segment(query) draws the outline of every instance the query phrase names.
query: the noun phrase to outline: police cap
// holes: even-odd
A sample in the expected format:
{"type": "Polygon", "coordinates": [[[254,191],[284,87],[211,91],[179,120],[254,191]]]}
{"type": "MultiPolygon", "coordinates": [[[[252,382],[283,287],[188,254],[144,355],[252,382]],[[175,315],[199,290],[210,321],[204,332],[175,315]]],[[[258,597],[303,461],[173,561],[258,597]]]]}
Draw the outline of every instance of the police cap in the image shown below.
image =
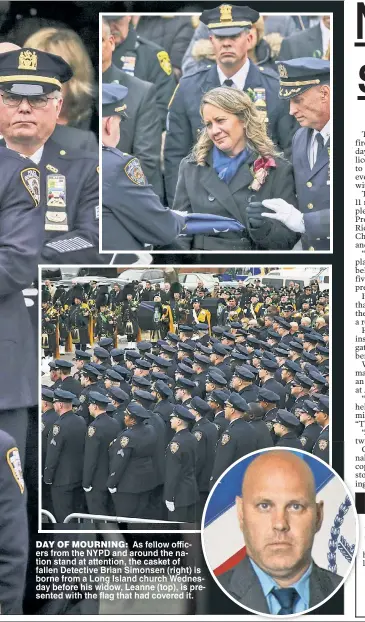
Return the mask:
{"type": "Polygon", "coordinates": [[[115,359],[124,357],[124,349],[118,348],[114,348],[110,351],[110,355],[115,359]]]}
{"type": "Polygon", "coordinates": [[[150,415],[145,408],[141,405],[134,401],[130,402],[125,411],[125,413],[133,418],[147,419],[151,416],[150,415]]]}
{"type": "Polygon", "coordinates": [[[229,396],[230,395],[228,390],[218,389],[214,389],[207,397],[207,401],[213,401],[222,406],[223,406],[225,402],[229,396]]]}
{"type": "Polygon", "coordinates": [[[197,387],[196,383],[188,378],[182,377],[181,377],[176,380],[176,383],[175,388],[181,388],[190,391],[195,388],[197,387]]]}
{"type": "Polygon", "coordinates": [[[219,370],[213,369],[213,370],[207,372],[207,382],[210,382],[220,387],[223,387],[227,385],[227,381],[223,374],[218,371],[219,370]]]}
{"type": "Polygon", "coordinates": [[[195,354],[194,352],[194,358],[196,362],[205,366],[206,365],[210,365],[210,358],[202,354],[200,354],[196,352],[195,354]]]}
{"type": "Polygon", "coordinates": [[[102,360],[103,359],[108,359],[110,356],[110,352],[104,348],[99,346],[98,346],[94,348],[94,355],[98,358],[102,360]]]}
{"type": "Polygon", "coordinates": [[[119,382],[123,380],[123,378],[118,372],[113,369],[107,369],[106,374],[105,372],[105,377],[110,379],[114,381],[119,381],[119,382]]]}
{"type": "Polygon", "coordinates": [[[324,385],[326,384],[326,379],[322,374],[318,372],[318,370],[312,368],[308,370],[308,374],[310,378],[314,381],[315,384],[324,385]]]}
{"type": "Polygon", "coordinates": [[[137,347],[140,352],[145,352],[152,349],[152,343],[148,341],[139,341],[141,342],[137,342],[137,347]]]}
{"type": "Polygon", "coordinates": [[[159,356],[156,356],[152,365],[155,366],[166,369],[171,366],[171,361],[159,356]]]}
{"type": "Polygon", "coordinates": [[[151,403],[155,402],[155,398],[150,392],[140,389],[136,389],[133,395],[135,400],[141,401],[143,404],[147,405],[151,405],[151,403]]]}
{"type": "Polygon", "coordinates": [[[111,387],[108,392],[112,398],[121,403],[129,400],[129,397],[127,393],[118,387],[111,387]]]}
{"type": "Polygon", "coordinates": [[[300,365],[288,359],[288,360],[284,361],[286,362],[282,365],[282,369],[286,369],[292,373],[292,374],[301,373],[301,369],[300,365]]]}
{"type": "Polygon", "coordinates": [[[135,360],[140,358],[140,352],[135,350],[126,350],[124,351],[125,359],[130,361],[132,362],[135,362],[135,360]]]}
{"type": "Polygon", "coordinates": [[[263,357],[261,360],[260,367],[270,372],[275,372],[279,367],[276,361],[269,359],[271,358],[263,357]]]}
{"type": "Polygon", "coordinates": [[[289,342],[289,344],[290,350],[292,350],[298,353],[302,353],[303,351],[303,346],[302,344],[297,342],[298,341],[293,341],[289,342]]]}
{"type": "Polygon", "coordinates": [[[313,380],[306,375],[301,373],[297,373],[294,378],[294,385],[298,386],[302,386],[302,387],[307,389],[312,387],[313,385],[313,380]]]}
{"type": "Polygon", "coordinates": [[[115,116],[119,116],[123,117],[125,115],[124,111],[126,110],[127,106],[123,102],[128,93],[128,88],[119,84],[113,83],[108,84],[104,83],[102,85],[102,113],[103,117],[115,116]]]}
{"type": "Polygon", "coordinates": [[[254,374],[253,374],[248,370],[244,367],[240,366],[237,366],[234,371],[234,376],[238,376],[240,378],[244,380],[253,381],[255,378],[254,374]]]}
{"type": "Polygon", "coordinates": [[[164,396],[166,398],[172,397],[173,393],[169,386],[162,380],[157,380],[154,385],[154,389],[160,394],[164,396]]]}
{"type": "Polygon", "coordinates": [[[163,373],[164,372],[158,372],[152,371],[151,374],[151,379],[154,381],[161,380],[166,383],[168,384],[174,381],[171,379],[168,375],[163,373]]]}
{"type": "Polygon", "coordinates": [[[312,332],[310,333],[305,334],[303,341],[305,342],[309,342],[313,344],[317,343],[318,342],[318,338],[319,336],[321,341],[321,336],[316,333],[312,332]]]}
{"type": "Polygon", "coordinates": [[[149,388],[151,386],[151,382],[146,378],[142,376],[133,375],[132,378],[132,384],[133,386],[149,388]]]}
{"type": "Polygon", "coordinates": [[[258,401],[263,401],[269,403],[278,403],[280,400],[280,396],[274,392],[265,388],[260,388],[258,392],[258,401]]]}
{"type": "Polygon", "coordinates": [[[44,400],[48,402],[52,402],[53,401],[54,393],[52,390],[47,387],[42,387],[41,393],[41,397],[43,401],[44,400]]]}
{"type": "Polygon", "coordinates": [[[195,418],[193,414],[185,407],[181,405],[174,405],[174,407],[173,411],[170,415],[170,420],[172,417],[176,417],[185,421],[190,422],[195,421],[195,418]]]}
{"type": "Polygon", "coordinates": [[[310,400],[305,400],[302,406],[301,405],[301,410],[302,410],[308,414],[312,417],[315,418],[316,406],[315,402],[314,402],[310,400]]]}
{"type": "Polygon", "coordinates": [[[180,341],[179,340],[178,346],[179,350],[182,350],[186,352],[194,352],[195,348],[193,345],[180,341]]]}
{"type": "Polygon", "coordinates": [[[74,393],[58,388],[54,390],[53,402],[59,401],[62,402],[69,402],[71,403],[76,396],[74,393]]]}
{"type": "Polygon", "coordinates": [[[32,48],[22,48],[24,49],[14,50],[0,54],[0,88],[15,95],[32,96],[46,94],[56,90],[61,90],[61,85],[71,79],[73,72],[70,66],[59,56],[45,52],[32,48]]]}
{"type": "Polygon", "coordinates": [[[234,342],[236,338],[236,336],[232,333],[228,331],[224,331],[222,335],[222,337],[230,341],[234,342]]]}
{"type": "Polygon", "coordinates": [[[183,363],[179,363],[177,366],[177,371],[178,371],[184,375],[182,376],[191,376],[195,373],[192,367],[188,364],[183,363]]]}
{"type": "Polygon", "coordinates": [[[169,332],[168,331],[167,336],[168,340],[172,341],[176,343],[179,341],[179,337],[175,333],[169,332]]]}
{"type": "Polygon", "coordinates": [[[180,325],[178,326],[178,330],[179,332],[188,333],[193,333],[193,329],[192,326],[184,325],[180,325]]]}
{"type": "Polygon", "coordinates": [[[325,395],[320,395],[316,404],[314,410],[317,412],[323,412],[327,414],[329,414],[329,397],[325,395]]]}
{"type": "Polygon", "coordinates": [[[73,360],[86,360],[90,361],[92,355],[89,353],[82,350],[76,350],[75,352],[75,356],[73,360]]]}
{"type": "Polygon", "coordinates": [[[306,361],[312,363],[316,363],[317,361],[316,355],[314,353],[310,352],[308,352],[304,350],[301,357],[303,361],[306,361]]]}
{"type": "Polygon", "coordinates": [[[143,370],[148,370],[151,368],[151,364],[149,361],[142,359],[136,359],[135,364],[136,367],[143,370]]]}
{"type": "Polygon", "coordinates": [[[311,57],[302,57],[284,61],[276,61],[280,79],[280,84],[279,97],[282,99],[289,99],[298,95],[315,86],[323,84],[329,84],[330,80],[330,61],[311,57]]]}
{"type": "Polygon", "coordinates": [[[257,11],[246,6],[240,6],[228,4],[222,4],[214,9],[204,10],[200,17],[200,21],[207,25],[211,34],[218,36],[233,36],[238,34],[244,30],[250,30],[252,26],[258,19],[260,15],[257,11]]]}
{"type": "Polygon", "coordinates": [[[89,364],[85,364],[79,374],[89,377],[95,378],[95,379],[100,375],[99,372],[94,365],[91,365],[91,363],[87,363],[89,364]]]}
{"type": "Polygon", "coordinates": [[[130,373],[128,369],[123,366],[119,365],[114,365],[113,368],[113,370],[117,372],[119,374],[124,378],[129,377],[130,373]]]}
{"type": "Polygon", "coordinates": [[[290,412],[284,409],[278,409],[278,410],[272,422],[281,424],[291,430],[293,430],[298,427],[300,423],[297,417],[290,412]]]}
{"type": "Polygon", "coordinates": [[[202,399],[198,396],[196,396],[191,400],[190,404],[190,408],[191,408],[195,410],[202,416],[207,416],[210,412],[211,414],[211,409],[209,405],[206,401],[202,399]]]}
{"type": "Polygon", "coordinates": [[[113,344],[113,339],[109,337],[104,337],[103,339],[102,337],[98,343],[99,346],[103,348],[107,348],[113,344]]]}
{"type": "Polygon", "coordinates": [[[58,369],[70,370],[73,366],[72,362],[71,362],[67,360],[60,359],[56,359],[54,360],[55,368],[58,369]]]}
{"type": "Polygon", "coordinates": [[[175,354],[177,351],[177,349],[165,342],[162,342],[160,346],[160,348],[161,350],[170,354],[175,354]]]}
{"type": "Polygon", "coordinates": [[[220,356],[226,356],[228,353],[228,351],[222,344],[218,343],[214,343],[212,348],[214,353],[218,354],[220,356]]]}
{"type": "Polygon", "coordinates": [[[209,328],[208,324],[204,323],[198,323],[195,325],[195,329],[198,331],[208,331],[209,329],[209,328]]]}
{"type": "Polygon", "coordinates": [[[281,338],[280,334],[274,330],[273,329],[269,329],[267,332],[268,338],[274,339],[279,341],[281,338]]]}
{"type": "Polygon", "coordinates": [[[238,393],[232,392],[225,402],[225,405],[230,406],[231,406],[236,410],[242,412],[247,412],[248,410],[248,405],[245,399],[238,394],[238,393]]]}
{"type": "Polygon", "coordinates": [[[88,396],[89,402],[89,403],[94,404],[95,404],[100,407],[106,407],[107,405],[110,401],[108,397],[107,396],[96,391],[90,391],[88,396]]]}

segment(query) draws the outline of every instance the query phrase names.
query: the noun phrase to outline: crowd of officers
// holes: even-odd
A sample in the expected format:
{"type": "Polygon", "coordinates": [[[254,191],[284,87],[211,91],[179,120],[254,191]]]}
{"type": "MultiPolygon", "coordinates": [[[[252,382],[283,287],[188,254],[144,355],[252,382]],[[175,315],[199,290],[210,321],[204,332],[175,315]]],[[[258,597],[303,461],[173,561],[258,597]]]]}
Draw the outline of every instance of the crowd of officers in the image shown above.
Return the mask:
{"type": "MultiPolygon", "coordinates": [[[[329,463],[329,339],[328,292],[321,292],[317,283],[303,290],[294,282],[292,287],[277,291],[270,287],[244,287],[234,294],[221,284],[219,291],[224,323],[212,326],[199,320],[200,312],[206,316],[204,288],[198,288],[201,299],[190,306],[198,315],[198,321],[178,325],[157,341],[140,340],[127,349],[115,346],[113,338],[103,336],[92,350],[75,349],[73,361],[58,357],[49,363],[52,385],[42,387],[42,438],[43,508],[51,511],[60,523],[71,513],[86,511],[91,514],[196,523],[200,521],[205,502],[211,488],[222,474],[234,461],[253,451],[276,445],[306,450],[329,463]]],[[[150,286],[138,291],[140,298],[150,286]]]]}

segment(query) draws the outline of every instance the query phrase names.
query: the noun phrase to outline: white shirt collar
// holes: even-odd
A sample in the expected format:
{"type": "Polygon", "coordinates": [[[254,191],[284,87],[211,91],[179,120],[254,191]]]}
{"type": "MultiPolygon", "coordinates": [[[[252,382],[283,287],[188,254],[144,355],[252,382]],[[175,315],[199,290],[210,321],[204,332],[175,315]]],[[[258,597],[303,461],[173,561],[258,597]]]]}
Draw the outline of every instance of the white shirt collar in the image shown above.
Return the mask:
{"type": "Polygon", "coordinates": [[[322,19],[320,19],[320,26],[322,38],[322,43],[323,55],[326,54],[327,49],[330,42],[330,29],[327,28],[324,24],[322,19]]]}
{"type": "Polygon", "coordinates": [[[245,85],[246,79],[249,71],[250,63],[248,57],[245,64],[240,68],[238,72],[229,78],[225,75],[217,64],[217,71],[221,87],[226,79],[230,79],[234,82],[234,87],[240,90],[243,90],[245,85]]]}
{"type": "MultiPolygon", "coordinates": [[[[39,165],[40,161],[41,160],[44,148],[44,145],[42,145],[35,153],[30,156],[24,156],[31,160],[37,165],[39,165]]],[[[7,144],[6,143],[6,147],[9,148],[7,144]]],[[[21,154],[19,155],[23,155],[25,154],[21,154]]]]}
{"type": "Polygon", "coordinates": [[[312,141],[314,141],[315,137],[319,132],[322,136],[324,141],[324,144],[326,144],[330,137],[331,125],[329,120],[320,132],[316,131],[318,130],[313,130],[312,141]]]}

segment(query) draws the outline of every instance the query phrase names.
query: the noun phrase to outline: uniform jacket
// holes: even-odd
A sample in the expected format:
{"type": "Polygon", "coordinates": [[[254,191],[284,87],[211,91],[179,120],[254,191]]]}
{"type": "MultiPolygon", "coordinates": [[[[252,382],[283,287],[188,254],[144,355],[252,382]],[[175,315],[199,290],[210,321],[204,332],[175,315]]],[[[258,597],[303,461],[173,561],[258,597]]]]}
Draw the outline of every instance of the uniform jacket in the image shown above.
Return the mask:
{"type": "Polygon", "coordinates": [[[52,140],[67,150],[81,150],[93,153],[98,154],[98,143],[94,132],[81,129],[70,126],[57,124],[52,136],[52,140]]]}
{"type": "Polygon", "coordinates": [[[330,182],[329,178],[330,140],[324,146],[318,156],[313,168],[310,169],[308,157],[308,148],[313,131],[308,128],[301,128],[294,134],[292,145],[292,158],[298,207],[304,215],[305,232],[302,236],[302,245],[304,250],[330,250],[330,182]]]}
{"type": "Polygon", "coordinates": [[[314,445],[318,438],[321,432],[321,428],[318,423],[314,422],[313,423],[304,428],[304,430],[299,438],[301,442],[303,450],[310,452],[312,452],[314,445]]]}
{"type": "Polygon", "coordinates": [[[71,376],[67,376],[63,381],[60,387],[62,390],[69,391],[73,393],[78,397],[82,391],[82,387],[79,381],[75,379],[71,376]]]}
{"type": "Polygon", "coordinates": [[[193,425],[192,432],[198,442],[198,446],[196,472],[196,476],[199,492],[208,492],[214,462],[216,445],[218,438],[218,430],[214,424],[204,417],[202,417],[193,425]]]}
{"type": "Polygon", "coordinates": [[[39,176],[38,170],[31,161],[23,158],[10,149],[0,148],[0,172],[1,176],[0,193],[0,367],[0,410],[14,409],[31,406],[37,403],[36,350],[30,316],[24,302],[22,290],[30,285],[37,273],[37,263],[42,246],[43,230],[42,208],[32,196],[30,191],[22,180],[22,175],[31,175],[33,170],[39,176]]]}
{"type": "Polygon", "coordinates": [[[276,444],[276,447],[285,446],[285,447],[289,447],[297,449],[302,449],[302,445],[300,440],[295,432],[291,431],[279,438],[276,444]]]}
{"type": "Polygon", "coordinates": [[[227,428],[229,424],[229,422],[225,417],[224,410],[219,412],[215,415],[213,422],[217,429],[218,433],[218,437],[217,442],[219,441],[222,435],[227,428]]]}
{"type": "Polygon", "coordinates": [[[262,384],[262,388],[272,391],[278,395],[279,395],[280,399],[280,400],[278,408],[284,408],[285,400],[285,388],[282,384],[278,382],[273,378],[269,378],[262,384]]]}
{"type": "MultiPolygon", "coordinates": [[[[187,156],[197,139],[199,130],[203,127],[199,112],[201,99],[204,93],[214,88],[221,87],[216,66],[215,64],[203,68],[194,73],[182,77],[169,108],[164,156],[165,162],[165,179],[168,204],[172,205],[177,183],[178,171],[181,160],[187,156]]],[[[273,72],[262,67],[258,67],[251,62],[245,84],[245,89],[265,89],[267,117],[269,121],[268,128],[274,140],[281,148],[290,150],[292,137],[297,126],[295,121],[288,113],[288,103],[278,99],[279,83],[277,75],[273,72]]]]}
{"type": "Polygon", "coordinates": [[[218,250],[288,250],[292,248],[297,240],[297,235],[277,220],[266,219],[262,226],[254,229],[249,225],[246,213],[246,208],[249,201],[260,201],[270,198],[282,198],[292,204],[296,204],[292,166],[281,158],[276,158],[277,168],[271,169],[265,182],[257,192],[248,188],[254,179],[250,169],[257,158],[257,153],[252,153],[246,162],[240,167],[235,175],[228,184],[221,180],[213,167],[213,149],[207,154],[207,161],[205,166],[198,166],[190,155],[181,162],[173,208],[190,213],[198,213],[213,214],[236,219],[244,225],[245,229],[241,232],[229,232],[216,235],[199,235],[181,238],[181,243],[185,249],[218,250]]]}
{"type": "Polygon", "coordinates": [[[130,28],[129,33],[125,41],[116,47],[113,54],[113,63],[120,69],[145,81],[151,82],[155,85],[157,93],[157,106],[161,122],[162,131],[165,129],[167,113],[167,107],[176,86],[176,82],[168,55],[160,46],[140,36],[138,36],[134,28],[130,28]]]}
{"type": "Polygon", "coordinates": [[[258,445],[257,449],[263,449],[267,447],[272,447],[274,444],[271,432],[265,422],[261,419],[254,419],[249,421],[250,424],[255,431],[258,439],[258,445]]]}
{"type": "Polygon", "coordinates": [[[258,439],[255,431],[252,426],[241,418],[238,418],[231,422],[224,433],[221,435],[220,440],[217,445],[215,460],[211,479],[210,486],[212,487],[223,472],[234,462],[240,458],[254,451],[258,448],[258,439]]]}
{"type": "Polygon", "coordinates": [[[119,251],[124,250],[142,250],[145,244],[160,245],[167,245],[175,240],[184,224],[184,218],[171,212],[168,208],[162,206],[158,197],[148,183],[144,176],[138,159],[130,155],[123,153],[116,149],[103,147],[102,155],[103,163],[103,197],[102,223],[103,235],[102,244],[103,250],[119,251]]]}
{"type": "Polygon", "coordinates": [[[117,492],[131,493],[135,494],[155,489],[156,483],[156,478],[154,462],[154,458],[156,442],[156,433],[153,427],[141,421],[132,427],[122,431],[109,448],[109,476],[107,484],[108,488],[117,488],[117,492]]]}
{"type": "Polygon", "coordinates": [[[320,25],[319,24],[315,26],[294,34],[287,38],[283,39],[281,46],[279,57],[282,60],[289,60],[294,58],[311,57],[315,56],[321,58],[324,52],[323,49],[322,37],[320,25]]]}
{"type": "Polygon", "coordinates": [[[159,45],[168,52],[170,57],[172,66],[181,69],[183,56],[187,48],[194,33],[194,30],[191,17],[181,15],[172,17],[166,15],[164,16],[142,16],[140,19],[136,28],[137,34],[159,45]]]}
{"type": "Polygon", "coordinates": [[[58,417],[57,413],[51,408],[42,414],[41,426],[42,438],[42,473],[44,469],[47,450],[48,435],[54,423],[57,421],[58,417]]]}
{"type": "Polygon", "coordinates": [[[109,473],[109,454],[108,452],[110,444],[118,435],[120,430],[119,424],[106,413],[103,413],[94,418],[93,423],[88,427],[85,439],[85,449],[83,471],[83,488],[91,488],[103,491],[107,489],[106,485],[109,473]]]}
{"type": "Polygon", "coordinates": [[[44,473],[44,483],[51,484],[55,487],[81,483],[82,479],[84,446],[85,440],[86,426],[83,419],[70,410],[58,417],[58,421],[53,425],[48,437],[46,463],[44,473]]]}
{"type": "Polygon", "coordinates": [[[238,392],[240,396],[244,398],[246,401],[248,403],[257,401],[257,399],[259,388],[253,381],[252,384],[249,385],[243,388],[242,390],[238,392]]]}
{"type": "MultiPolygon", "coordinates": [[[[243,605],[262,613],[269,614],[268,606],[258,578],[247,556],[243,560],[238,563],[233,569],[226,572],[218,577],[219,582],[227,592],[243,605]]],[[[319,567],[313,562],[312,572],[310,578],[310,608],[321,603],[325,599],[333,592],[342,580],[342,577],[336,574],[319,567]]]]}
{"type": "Polygon", "coordinates": [[[328,426],[322,430],[315,443],[313,448],[312,453],[326,462],[329,463],[329,426],[328,426]]]}
{"type": "Polygon", "coordinates": [[[187,428],[176,433],[167,447],[166,452],[166,470],[164,492],[163,500],[173,501],[176,507],[186,507],[194,504],[199,500],[199,495],[196,477],[197,453],[197,446],[198,442],[194,436],[187,428]]]}
{"type": "Polygon", "coordinates": [[[128,93],[123,102],[127,107],[127,118],[120,123],[120,140],[117,146],[121,151],[132,154],[139,159],[144,173],[155,192],[162,200],[163,191],[160,161],[162,128],[158,121],[158,113],[156,101],[156,87],[150,83],[129,75],[112,64],[103,74],[103,83],[118,83],[128,88],[128,93]]]}
{"type": "Polygon", "coordinates": [[[156,485],[160,485],[164,483],[165,467],[166,429],[165,423],[161,415],[156,412],[150,412],[150,417],[148,420],[148,425],[150,425],[154,428],[156,435],[155,448],[153,459],[156,478],[156,485]]]}

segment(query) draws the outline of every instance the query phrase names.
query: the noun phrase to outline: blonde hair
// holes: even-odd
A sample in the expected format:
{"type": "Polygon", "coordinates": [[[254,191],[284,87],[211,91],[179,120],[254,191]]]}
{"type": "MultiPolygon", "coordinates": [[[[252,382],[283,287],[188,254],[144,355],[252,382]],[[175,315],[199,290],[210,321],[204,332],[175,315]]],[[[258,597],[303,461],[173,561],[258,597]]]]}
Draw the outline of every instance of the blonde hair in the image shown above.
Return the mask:
{"type": "MultiPolygon", "coordinates": [[[[266,157],[274,157],[280,155],[272,141],[267,134],[265,121],[253,102],[247,94],[237,89],[229,87],[219,87],[209,91],[203,96],[200,106],[200,115],[203,120],[203,107],[207,104],[215,106],[226,112],[236,115],[239,120],[243,123],[247,146],[260,155],[266,157]]],[[[213,145],[213,141],[208,136],[207,128],[205,126],[200,133],[198,140],[192,150],[192,158],[198,165],[203,166],[206,164],[206,158],[213,145]]]]}
{"type": "Polygon", "coordinates": [[[40,29],[29,37],[24,44],[24,47],[30,47],[54,54],[63,58],[71,67],[73,71],[73,77],[66,83],[62,87],[63,102],[62,115],[71,124],[75,124],[89,117],[91,112],[94,88],[94,73],[91,61],[87,51],[81,39],[76,32],[70,29],[54,28],[49,27],[40,29]]]}

